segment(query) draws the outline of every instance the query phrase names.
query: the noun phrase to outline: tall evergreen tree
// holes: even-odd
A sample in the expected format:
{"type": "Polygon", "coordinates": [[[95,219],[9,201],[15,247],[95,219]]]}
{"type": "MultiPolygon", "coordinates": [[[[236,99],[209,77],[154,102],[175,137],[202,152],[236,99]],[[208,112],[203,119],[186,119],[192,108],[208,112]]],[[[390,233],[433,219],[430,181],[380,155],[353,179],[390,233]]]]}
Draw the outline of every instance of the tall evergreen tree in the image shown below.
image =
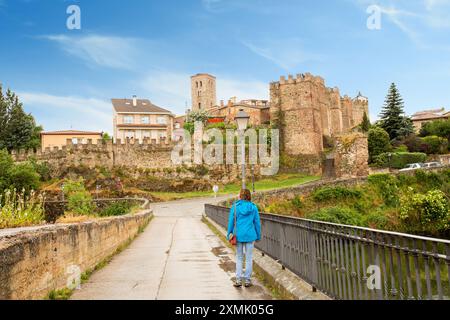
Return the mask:
{"type": "Polygon", "coordinates": [[[395,84],[396,83],[392,83],[387,96],[380,116],[381,120],[381,126],[389,135],[391,140],[392,140],[407,136],[414,132],[411,120],[405,116],[404,111],[404,103],[402,98],[395,84]]]}
{"type": "Polygon", "coordinates": [[[35,149],[39,147],[38,139],[40,131],[42,131],[42,127],[37,127],[34,119],[31,114],[26,114],[21,103],[15,93],[8,89],[4,95],[1,85],[0,87],[0,149],[6,149],[9,151],[16,149],[29,148],[33,148],[35,149]]]}
{"type": "Polygon", "coordinates": [[[364,132],[368,132],[370,130],[371,126],[371,125],[370,121],[366,112],[364,112],[362,123],[360,125],[361,130],[364,132]]]}

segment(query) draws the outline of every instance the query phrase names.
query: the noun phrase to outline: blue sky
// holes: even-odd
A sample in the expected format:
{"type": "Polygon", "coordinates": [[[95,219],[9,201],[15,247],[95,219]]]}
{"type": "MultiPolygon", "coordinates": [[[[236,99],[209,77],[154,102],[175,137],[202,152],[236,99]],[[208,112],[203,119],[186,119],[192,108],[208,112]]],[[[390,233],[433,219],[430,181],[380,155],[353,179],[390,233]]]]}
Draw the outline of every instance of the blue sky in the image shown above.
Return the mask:
{"type": "Polygon", "coordinates": [[[269,83],[284,75],[309,72],[324,77],[329,87],[339,86],[342,94],[355,96],[359,90],[370,99],[370,111],[372,119],[378,115],[391,82],[396,82],[404,99],[407,113],[426,108],[448,107],[450,99],[450,0],[282,0],[127,0],[0,0],[0,83],[18,93],[26,108],[46,130],[82,129],[112,131],[112,109],[109,99],[128,97],[136,94],[181,115],[190,101],[190,75],[204,71],[216,75],[218,83],[218,99],[227,99],[233,96],[241,98],[269,98],[269,83]],[[67,7],[74,4],[81,7],[81,30],[67,30],[67,7]],[[365,11],[372,4],[378,5],[381,13],[381,30],[369,30],[366,25],[369,14],[365,11]]]}

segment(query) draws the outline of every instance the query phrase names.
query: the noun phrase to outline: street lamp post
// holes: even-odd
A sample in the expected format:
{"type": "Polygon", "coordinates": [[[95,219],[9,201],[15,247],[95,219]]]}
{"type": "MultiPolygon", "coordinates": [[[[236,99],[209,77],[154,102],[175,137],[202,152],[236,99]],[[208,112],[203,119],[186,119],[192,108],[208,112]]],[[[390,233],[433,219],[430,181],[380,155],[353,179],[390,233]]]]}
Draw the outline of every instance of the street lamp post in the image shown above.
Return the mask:
{"type": "Polygon", "coordinates": [[[249,122],[250,116],[242,109],[241,108],[235,118],[239,133],[241,137],[241,146],[242,168],[242,189],[246,189],[246,183],[245,178],[246,174],[245,159],[245,136],[244,134],[249,122]]]}

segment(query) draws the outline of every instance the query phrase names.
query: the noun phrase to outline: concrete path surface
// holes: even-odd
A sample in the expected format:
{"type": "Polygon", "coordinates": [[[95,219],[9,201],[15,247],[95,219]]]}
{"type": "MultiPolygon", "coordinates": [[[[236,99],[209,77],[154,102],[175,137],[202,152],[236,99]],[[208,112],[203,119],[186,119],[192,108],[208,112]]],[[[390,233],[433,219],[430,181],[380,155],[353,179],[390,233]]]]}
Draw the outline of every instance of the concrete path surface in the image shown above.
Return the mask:
{"type": "Polygon", "coordinates": [[[126,249],[115,257],[107,266],[93,274],[87,283],[83,284],[81,289],[72,294],[72,299],[85,300],[124,299],[153,300],[216,300],[221,299],[244,300],[272,299],[270,293],[260,284],[255,280],[255,287],[237,289],[232,286],[235,268],[234,255],[221,241],[201,220],[205,203],[212,203],[222,199],[204,198],[177,201],[152,205],[155,216],[144,232],[126,249]]]}

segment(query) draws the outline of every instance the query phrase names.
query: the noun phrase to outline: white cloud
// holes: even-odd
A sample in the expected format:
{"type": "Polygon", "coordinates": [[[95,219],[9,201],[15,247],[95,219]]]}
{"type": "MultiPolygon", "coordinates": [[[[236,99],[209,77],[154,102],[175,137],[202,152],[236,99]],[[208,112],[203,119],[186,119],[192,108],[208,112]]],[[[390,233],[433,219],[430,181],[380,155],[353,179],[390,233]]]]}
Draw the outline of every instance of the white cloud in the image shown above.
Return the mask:
{"type": "Polygon", "coordinates": [[[450,5],[450,0],[424,0],[424,2],[425,6],[428,11],[431,11],[437,7],[445,6],[446,5],[450,5]]]}
{"type": "Polygon", "coordinates": [[[132,69],[134,66],[134,60],[138,52],[137,48],[138,44],[136,39],[111,36],[104,36],[92,34],[93,35],[79,36],[53,35],[42,36],[41,38],[57,43],[61,49],[70,55],[74,56],[83,60],[89,65],[96,65],[106,67],[121,69],[132,69]]]}
{"type": "Polygon", "coordinates": [[[251,99],[262,99],[269,100],[269,84],[259,81],[247,81],[239,79],[234,79],[226,78],[222,79],[218,78],[217,81],[217,93],[218,99],[226,101],[231,97],[236,96],[238,100],[251,99]]]}
{"type": "Polygon", "coordinates": [[[87,130],[106,131],[112,133],[112,106],[109,101],[93,98],[87,98],[72,96],[58,96],[45,93],[25,92],[18,92],[18,96],[25,106],[27,111],[30,111],[35,117],[38,123],[44,125],[45,130],[66,130],[71,128],[75,130],[87,130]]]}
{"type": "Polygon", "coordinates": [[[314,54],[312,54],[303,49],[302,41],[295,39],[287,39],[271,40],[265,41],[261,44],[256,44],[251,42],[243,41],[242,42],[246,47],[256,54],[274,63],[285,70],[290,70],[294,69],[304,62],[315,60],[320,60],[321,56],[314,54]]]}

